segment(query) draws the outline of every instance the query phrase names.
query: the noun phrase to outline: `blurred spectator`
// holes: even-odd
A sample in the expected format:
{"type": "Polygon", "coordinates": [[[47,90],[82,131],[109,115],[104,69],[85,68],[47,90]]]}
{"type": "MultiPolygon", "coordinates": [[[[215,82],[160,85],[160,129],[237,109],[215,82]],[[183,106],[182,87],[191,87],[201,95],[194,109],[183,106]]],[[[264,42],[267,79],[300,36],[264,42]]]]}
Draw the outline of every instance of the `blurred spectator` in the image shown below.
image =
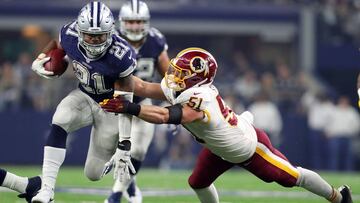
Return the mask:
{"type": "Polygon", "coordinates": [[[245,110],[245,109],[241,101],[238,99],[232,94],[228,94],[230,93],[226,94],[221,94],[221,95],[226,103],[235,113],[240,114],[245,110]]]}
{"type": "Polygon", "coordinates": [[[329,140],[329,148],[328,152],[329,158],[329,169],[336,171],[337,170],[343,170],[350,171],[354,170],[354,165],[355,163],[353,150],[351,145],[352,141],[358,134],[360,130],[360,117],[358,111],[353,107],[350,104],[349,98],[345,96],[341,96],[338,100],[336,107],[332,111],[330,122],[327,123],[325,130],[329,140]]]}
{"type": "Polygon", "coordinates": [[[164,160],[162,162],[162,168],[165,169],[187,169],[191,168],[194,164],[195,158],[195,156],[193,156],[194,144],[195,144],[193,139],[191,135],[189,135],[189,132],[185,130],[181,130],[174,138],[171,144],[169,151],[168,157],[164,160]]]}
{"type": "Polygon", "coordinates": [[[276,103],[277,101],[278,96],[276,95],[278,94],[276,88],[276,82],[274,76],[271,72],[264,72],[261,76],[260,80],[261,86],[262,91],[266,93],[269,97],[270,100],[276,103]]]}
{"type": "Polygon", "coordinates": [[[334,111],[334,105],[325,93],[320,92],[315,95],[314,100],[310,103],[307,104],[308,114],[309,137],[308,141],[309,145],[309,155],[310,167],[314,169],[327,169],[327,144],[328,140],[325,134],[325,129],[331,122],[332,115],[334,111]]]}
{"type": "Polygon", "coordinates": [[[254,71],[250,70],[248,70],[242,75],[238,76],[238,77],[234,84],[235,85],[234,88],[236,94],[241,97],[242,100],[245,105],[247,105],[253,100],[255,96],[260,90],[260,85],[257,79],[256,73],[254,71]]]}
{"type": "Polygon", "coordinates": [[[281,112],[286,112],[290,110],[293,110],[295,106],[301,97],[304,91],[304,88],[297,77],[293,74],[291,73],[290,69],[286,63],[282,60],[278,60],[276,63],[276,84],[277,98],[278,104],[281,112]]]}
{"type": "Polygon", "coordinates": [[[260,92],[256,97],[255,102],[250,105],[248,109],[254,116],[254,125],[264,130],[269,136],[271,140],[273,145],[277,148],[279,148],[281,141],[282,119],[279,111],[277,107],[273,102],[269,100],[269,97],[266,92],[260,92]]]}
{"type": "Polygon", "coordinates": [[[0,110],[9,109],[17,109],[20,107],[21,89],[21,75],[17,74],[18,73],[14,71],[12,64],[8,62],[6,62],[2,64],[0,71],[0,110]]]}

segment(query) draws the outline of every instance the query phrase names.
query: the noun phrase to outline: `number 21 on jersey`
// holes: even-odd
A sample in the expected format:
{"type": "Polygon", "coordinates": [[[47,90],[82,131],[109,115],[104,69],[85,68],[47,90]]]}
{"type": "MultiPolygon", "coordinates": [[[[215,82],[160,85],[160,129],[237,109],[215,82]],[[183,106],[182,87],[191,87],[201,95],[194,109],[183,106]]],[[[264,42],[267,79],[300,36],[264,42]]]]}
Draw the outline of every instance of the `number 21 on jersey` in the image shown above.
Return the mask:
{"type": "Polygon", "coordinates": [[[81,64],[76,61],[73,61],[73,66],[75,74],[78,79],[83,87],[86,91],[92,94],[101,94],[106,93],[112,91],[112,89],[106,89],[103,75],[100,74],[95,72],[91,74],[85,66],[81,64]],[[93,85],[91,85],[92,80],[93,81],[93,85]]]}

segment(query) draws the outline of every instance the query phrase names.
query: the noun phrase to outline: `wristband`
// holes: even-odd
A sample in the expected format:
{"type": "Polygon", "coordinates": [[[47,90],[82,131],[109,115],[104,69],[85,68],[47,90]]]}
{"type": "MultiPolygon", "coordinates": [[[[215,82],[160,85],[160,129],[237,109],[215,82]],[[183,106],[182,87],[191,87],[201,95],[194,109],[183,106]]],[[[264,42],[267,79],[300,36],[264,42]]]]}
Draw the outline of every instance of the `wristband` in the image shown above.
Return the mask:
{"type": "Polygon", "coordinates": [[[120,142],[118,142],[118,149],[128,151],[131,149],[131,144],[130,140],[124,140],[120,142]]]}
{"type": "Polygon", "coordinates": [[[126,112],[131,115],[138,116],[141,110],[141,105],[130,102],[129,103],[127,109],[127,111],[126,112]]]}

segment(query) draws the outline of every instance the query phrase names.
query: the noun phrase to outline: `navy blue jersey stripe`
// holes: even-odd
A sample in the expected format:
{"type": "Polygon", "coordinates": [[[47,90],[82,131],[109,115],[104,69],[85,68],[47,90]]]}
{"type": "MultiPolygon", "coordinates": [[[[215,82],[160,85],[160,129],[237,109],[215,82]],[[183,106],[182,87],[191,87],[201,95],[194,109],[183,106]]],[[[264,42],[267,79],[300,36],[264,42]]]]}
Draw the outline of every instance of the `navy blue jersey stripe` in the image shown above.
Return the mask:
{"type": "Polygon", "coordinates": [[[94,17],[93,14],[94,14],[93,11],[94,7],[93,9],[94,5],[94,2],[90,2],[92,3],[89,5],[91,5],[90,12],[91,17],[90,18],[90,26],[91,24],[93,28],[94,25],[93,18],[94,17]]]}
{"type": "Polygon", "coordinates": [[[140,7],[140,2],[141,1],[137,0],[137,13],[139,13],[140,7]]]}
{"type": "Polygon", "coordinates": [[[100,16],[102,4],[103,3],[97,2],[98,3],[97,16],[97,27],[100,27],[100,16]]]}
{"type": "Polygon", "coordinates": [[[133,1],[135,0],[130,0],[132,11],[134,11],[134,4],[133,1]]]}

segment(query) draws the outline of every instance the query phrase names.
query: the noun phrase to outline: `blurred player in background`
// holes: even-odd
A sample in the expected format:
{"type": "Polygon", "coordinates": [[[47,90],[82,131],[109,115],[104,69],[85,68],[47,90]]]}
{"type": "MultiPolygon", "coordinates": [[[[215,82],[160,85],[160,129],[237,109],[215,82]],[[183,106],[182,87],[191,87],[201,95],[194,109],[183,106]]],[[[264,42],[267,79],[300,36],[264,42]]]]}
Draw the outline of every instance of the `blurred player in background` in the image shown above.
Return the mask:
{"type": "MultiPolygon", "coordinates": [[[[59,77],[52,72],[44,69],[44,64],[51,59],[44,54],[55,48],[62,48],[71,62],[76,76],[79,81],[79,87],[71,92],[60,102],[53,117],[51,129],[44,148],[44,155],[42,171],[42,182],[40,191],[32,198],[32,202],[41,203],[53,202],[56,179],[61,165],[65,159],[67,134],[86,126],[92,125],[90,144],[85,165],[84,172],[89,179],[95,181],[100,179],[104,174],[108,172],[110,167],[115,166],[114,176],[118,178],[124,178],[123,175],[129,176],[129,169],[133,170],[130,158],[130,144],[131,117],[117,116],[103,111],[98,102],[104,99],[113,97],[115,81],[120,87],[132,91],[131,75],[136,66],[135,54],[126,41],[114,33],[114,19],[111,11],[104,3],[93,1],[82,8],[76,20],[62,27],[60,34],[60,43],[53,40],[49,44],[32,64],[32,69],[39,75],[48,79],[59,77]]],[[[12,188],[22,193],[28,179],[14,178],[8,178],[11,174],[6,172],[4,180],[14,181],[6,184],[16,185],[20,188],[12,188]]],[[[132,99],[132,93],[127,93],[126,98],[132,99]]]]}
{"type": "Polygon", "coordinates": [[[335,189],[315,172],[301,167],[294,167],[283,154],[271,145],[268,135],[263,131],[253,126],[253,116],[248,111],[238,116],[228,107],[220,95],[216,87],[212,84],[218,67],[215,59],[208,51],[198,48],[190,48],[182,51],[170,62],[170,66],[161,84],[148,83],[137,80],[135,87],[135,94],[147,97],[155,96],[159,97],[161,93],[172,105],[165,108],[156,106],[141,105],[130,102],[121,96],[99,103],[106,111],[118,113],[127,113],[136,116],[149,122],[160,124],[165,123],[182,124],[204,148],[200,152],[194,170],[188,180],[191,187],[196,193],[201,203],[219,203],[218,193],[213,183],[219,176],[229,169],[237,165],[244,168],[265,182],[276,182],[285,187],[301,187],[328,200],[333,203],[352,203],[349,186],[345,186],[335,189]]]}
{"type": "MultiPolygon", "coordinates": [[[[167,51],[168,48],[165,37],[156,29],[150,26],[150,13],[147,4],[142,1],[136,0],[130,0],[123,5],[119,12],[119,35],[126,39],[135,50],[137,57],[137,66],[134,75],[146,81],[154,81],[156,68],[160,76],[164,76],[169,64],[169,59],[167,51]]],[[[155,125],[135,117],[134,117],[132,121],[131,144],[132,142],[131,155],[131,160],[136,172],[138,172],[144,159],[149,146],[154,135],[155,125]]],[[[129,202],[136,203],[142,203],[142,198],[141,193],[135,182],[135,173],[131,180],[132,181],[122,181],[116,180],[112,189],[112,193],[105,201],[105,203],[119,203],[123,195],[128,198],[129,202]]],[[[135,96],[133,102],[146,105],[151,105],[152,103],[151,99],[138,97],[135,96]]]]}

